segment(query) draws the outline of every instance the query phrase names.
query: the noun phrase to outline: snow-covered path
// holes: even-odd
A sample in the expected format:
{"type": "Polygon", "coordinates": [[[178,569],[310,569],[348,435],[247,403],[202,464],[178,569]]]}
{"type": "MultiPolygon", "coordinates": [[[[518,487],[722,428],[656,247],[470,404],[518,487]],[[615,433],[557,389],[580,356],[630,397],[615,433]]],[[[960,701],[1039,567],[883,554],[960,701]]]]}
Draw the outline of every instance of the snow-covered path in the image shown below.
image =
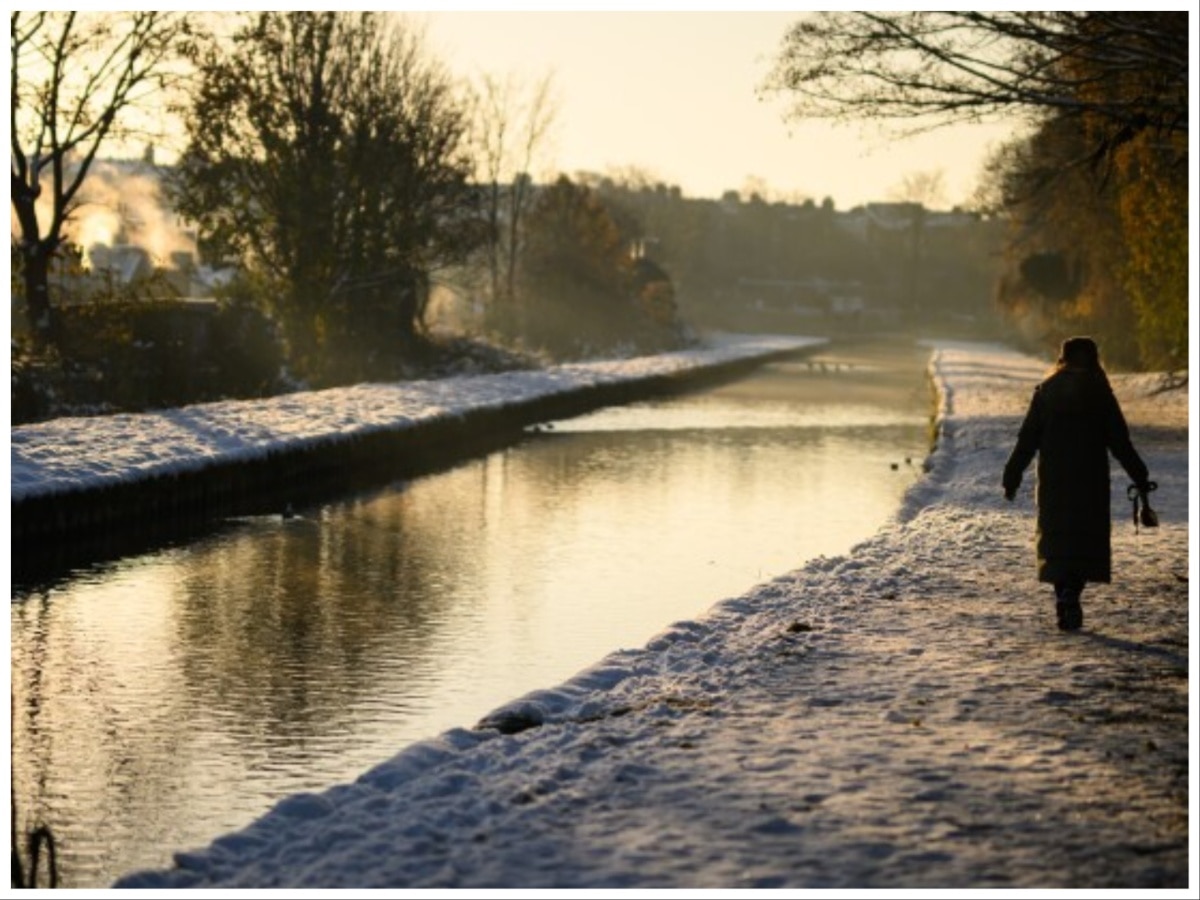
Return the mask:
{"type": "Polygon", "coordinates": [[[1163,525],[1135,534],[1124,499],[1125,475],[1114,466],[1114,584],[1087,587],[1083,632],[1057,632],[1048,586],[1035,583],[1031,471],[1015,504],[1003,501],[999,475],[1042,363],[992,347],[946,345],[935,348],[931,366],[942,393],[942,435],[926,478],[912,489],[897,519],[843,558],[823,559],[716,606],[703,620],[676,623],[642,648],[617,651],[568,683],[518,699],[488,718],[500,728],[457,729],[403,751],[350,784],[286,799],[261,820],[202,849],[177,855],[176,869],[127,875],[116,887],[835,888],[1186,888],[1189,884],[1188,400],[1184,391],[1154,394],[1152,376],[1112,378],[1139,447],[1161,489],[1153,497],[1163,525]]]}

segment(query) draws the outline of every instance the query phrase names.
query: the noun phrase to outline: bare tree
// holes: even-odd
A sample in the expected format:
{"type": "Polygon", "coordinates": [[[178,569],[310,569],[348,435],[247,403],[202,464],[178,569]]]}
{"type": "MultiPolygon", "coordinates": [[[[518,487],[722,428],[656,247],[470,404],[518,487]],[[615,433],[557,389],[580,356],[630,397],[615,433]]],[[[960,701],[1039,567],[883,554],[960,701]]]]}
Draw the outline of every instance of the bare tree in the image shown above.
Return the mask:
{"type": "Polygon", "coordinates": [[[755,175],[747,175],[744,179],[739,191],[740,196],[743,202],[751,202],[755,200],[762,202],[774,202],[776,195],[768,181],[763,177],[755,175]]]}
{"type": "Polygon", "coordinates": [[[64,231],[79,203],[79,191],[103,143],[126,134],[125,113],[154,100],[178,75],[169,64],[185,48],[192,31],[187,15],[142,11],[125,13],[12,12],[10,18],[11,79],[10,90],[11,161],[11,201],[20,234],[15,248],[20,262],[28,314],[36,339],[43,343],[56,341],[58,331],[48,283],[51,260],[64,244],[64,231]]]}
{"type": "Polygon", "coordinates": [[[1185,134],[1188,128],[1188,14],[1184,12],[926,12],[835,12],[812,13],[800,19],[787,34],[764,90],[789,94],[793,101],[791,115],[848,121],[868,118],[906,121],[927,128],[954,122],[975,122],[1001,115],[1027,115],[1035,119],[1048,114],[1087,116],[1099,124],[1090,156],[1102,158],[1143,131],[1185,134]]]}
{"type": "Polygon", "coordinates": [[[920,299],[920,277],[923,264],[927,212],[944,199],[944,169],[934,169],[907,173],[890,192],[891,200],[909,205],[909,246],[906,264],[906,300],[910,314],[917,311],[920,299]]]}
{"type": "Polygon", "coordinates": [[[522,221],[530,201],[531,169],[549,137],[557,112],[551,75],[547,74],[533,83],[525,83],[510,75],[501,80],[489,74],[482,77],[477,90],[475,125],[478,160],[478,179],[487,189],[485,205],[491,236],[487,249],[491,302],[510,303],[514,300],[522,221]]]}
{"type": "Polygon", "coordinates": [[[899,183],[893,187],[889,193],[892,200],[899,202],[916,203],[927,209],[932,209],[935,205],[945,203],[944,169],[939,168],[931,170],[911,172],[904,175],[899,183]]]}

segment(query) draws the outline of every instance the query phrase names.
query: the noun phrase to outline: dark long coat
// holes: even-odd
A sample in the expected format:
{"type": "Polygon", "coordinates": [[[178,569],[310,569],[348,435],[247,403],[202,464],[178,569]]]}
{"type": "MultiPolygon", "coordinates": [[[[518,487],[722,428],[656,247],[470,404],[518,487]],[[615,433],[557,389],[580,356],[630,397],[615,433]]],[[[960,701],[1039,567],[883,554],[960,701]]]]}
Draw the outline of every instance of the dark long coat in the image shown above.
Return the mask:
{"type": "Polygon", "coordinates": [[[1132,445],[1127,423],[1103,370],[1065,366],[1038,384],[1003,473],[1003,486],[1008,493],[1015,492],[1029,463],[1037,454],[1037,556],[1039,581],[1055,583],[1075,580],[1107,583],[1111,581],[1111,495],[1109,460],[1110,451],[1136,485],[1147,483],[1149,470],[1132,445]]]}

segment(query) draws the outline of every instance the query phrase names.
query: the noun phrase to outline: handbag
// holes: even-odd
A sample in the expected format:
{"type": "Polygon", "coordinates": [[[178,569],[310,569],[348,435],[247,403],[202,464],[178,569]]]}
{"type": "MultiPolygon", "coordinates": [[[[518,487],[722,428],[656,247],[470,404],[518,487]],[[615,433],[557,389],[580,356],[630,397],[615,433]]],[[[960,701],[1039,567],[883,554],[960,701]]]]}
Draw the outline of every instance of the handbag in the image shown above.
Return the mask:
{"type": "Polygon", "coordinates": [[[1159,524],[1158,514],[1151,507],[1149,501],[1149,494],[1158,488],[1156,481],[1148,481],[1144,490],[1133,484],[1129,485],[1127,489],[1127,496],[1132,502],[1132,515],[1136,534],[1140,525],[1147,528],[1157,528],[1159,524]]]}

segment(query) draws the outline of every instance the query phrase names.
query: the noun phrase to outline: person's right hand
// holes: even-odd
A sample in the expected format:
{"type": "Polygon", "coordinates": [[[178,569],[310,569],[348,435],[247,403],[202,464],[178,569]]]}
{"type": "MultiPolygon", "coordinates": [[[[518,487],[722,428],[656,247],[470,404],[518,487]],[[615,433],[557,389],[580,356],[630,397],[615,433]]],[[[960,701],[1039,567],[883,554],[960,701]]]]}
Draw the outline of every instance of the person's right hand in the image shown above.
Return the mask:
{"type": "Polygon", "coordinates": [[[1001,481],[1004,492],[1005,499],[1011,502],[1015,499],[1018,490],[1022,482],[1020,475],[1012,472],[1006,468],[1001,481]]]}

